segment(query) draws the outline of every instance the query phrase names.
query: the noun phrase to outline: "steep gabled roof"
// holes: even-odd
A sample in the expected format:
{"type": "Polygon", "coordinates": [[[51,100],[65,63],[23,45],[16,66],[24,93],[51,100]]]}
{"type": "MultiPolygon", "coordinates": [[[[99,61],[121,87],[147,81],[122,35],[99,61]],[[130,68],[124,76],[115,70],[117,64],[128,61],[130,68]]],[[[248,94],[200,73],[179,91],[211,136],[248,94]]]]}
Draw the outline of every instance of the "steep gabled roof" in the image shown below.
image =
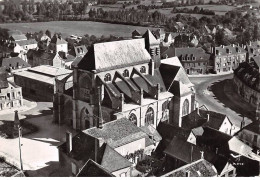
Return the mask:
{"type": "Polygon", "coordinates": [[[90,48],[88,52],[78,64],[78,67],[81,69],[90,70],[88,71],[96,70],[97,72],[101,72],[125,67],[132,66],[149,62],[151,58],[150,55],[145,48],[144,39],[134,39],[130,40],[127,40],[110,42],[100,43],[95,44],[90,48]]]}
{"type": "Polygon", "coordinates": [[[125,158],[108,145],[106,145],[106,146],[101,163],[100,163],[102,167],[109,171],[108,172],[112,173],[119,170],[132,166],[132,163],[131,163],[125,158]]]}
{"type": "Polygon", "coordinates": [[[15,41],[27,40],[27,37],[23,34],[19,35],[12,35],[11,38],[15,41]]]}
{"type": "Polygon", "coordinates": [[[152,32],[148,29],[144,34],[142,37],[145,38],[146,47],[148,45],[146,44],[153,45],[158,45],[159,43],[159,42],[155,37],[152,32]]]}
{"type": "Polygon", "coordinates": [[[37,44],[37,41],[34,39],[31,39],[27,40],[22,40],[15,43],[20,44],[18,45],[22,46],[28,45],[37,44]]]}
{"type": "Polygon", "coordinates": [[[113,175],[107,170],[103,167],[91,159],[89,159],[82,168],[77,175],[77,177],[114,177],[114,175],[113,175]]]}
{"type": "Polygon", "coordinates": [[[27,67],[31,67],[28,63],[19,57],[12,57],[8,58],[4,58],[1,60],[0,61],[0,66],[2,67],[11,68],[9,67],[14,67],[18,68],[20,66],[24,68],[27,67]]]}

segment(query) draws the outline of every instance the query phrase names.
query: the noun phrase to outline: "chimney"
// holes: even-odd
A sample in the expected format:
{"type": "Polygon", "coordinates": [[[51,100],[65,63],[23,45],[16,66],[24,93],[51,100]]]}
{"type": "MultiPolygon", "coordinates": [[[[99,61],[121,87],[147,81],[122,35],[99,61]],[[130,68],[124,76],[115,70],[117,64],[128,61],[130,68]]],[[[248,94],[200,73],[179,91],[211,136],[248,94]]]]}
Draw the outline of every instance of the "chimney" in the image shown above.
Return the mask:
{"type": "Polygon", "coordinates": [[[185,172],[185,176],[187,177],[190,177],[190,171],[189,170],[185,172]]]}
{"type": "Polygon", "coordinates": [[[209,122],[210,118],[210,114],[207,114],[207,122],[209,122]]]}
{"type": "Polygon", "coordinates": [[[67,153],[70,153],[72,150],[72,133],[68,131],[66,133],[66,147],[67,153]]]}
{"type": "Polygon", "coordinates": [[[204,159],[204,151],[200,151],[201,155],[201,159],[204,159]]]}

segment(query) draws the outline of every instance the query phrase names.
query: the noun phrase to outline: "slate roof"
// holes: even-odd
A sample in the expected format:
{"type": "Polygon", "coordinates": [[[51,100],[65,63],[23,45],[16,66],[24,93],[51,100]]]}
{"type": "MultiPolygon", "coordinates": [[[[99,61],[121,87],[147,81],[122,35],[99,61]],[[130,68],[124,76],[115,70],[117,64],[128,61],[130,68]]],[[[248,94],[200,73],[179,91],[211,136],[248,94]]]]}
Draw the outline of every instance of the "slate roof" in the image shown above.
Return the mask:
{"type": "Polygon", "coordinates": [[[150,55],[145,48],[144,39],[133,39],[131,40],[127,40],[110,42],[100,43],[95,44],[90,48],[88,52],[82,59],[78,64],[78,68],[91,71],[92,70],[96,70],[97,72],[101,72],[125,67],[132,66],[139,64],[148,63],[151,59],[150,55]]]}
{"type": "Polygon", "coordinates": [[[201,151],[205,152],[204,153],[204,159],[213,164],[216,168],[218,172],[218,174],[220,174],[228,162],[228,159],[222,156],[220,156],[216,154],[201,147],[197,146],[196,146],[177,137],[174,137],[167,148],[164,151],[164,153],[171,157],[176,158],[182,161],[187,164],[191,163],[200,159],[201,159],[201,151]]]}
{"type": "Polygon", "coordinates": [[[83,133],[87,134],[95,138],[101,139],[105,141],[107,144],[113,148],[119,147],[125,144],[147,137],[147,134],[145,133],[126,118],[122,118],[122,119],[117,120],[106,123],[103,125],[102,129],[97,128],[95,127],[88,129],[84,130],[83,133]]]}
{"type": "Polygon", "coordinates": [[[28,67],[32,67],[29,64],[19,57],[12,57],[8,58],[4,58],[0,60],[0,66],[2,67],[6,67],[7,69],[11,67],[19,68],[18,67],[20,66],[24,68],[28,67]]]}
{"type": "Polygon", "coordinates": [[[183,117],[182,118],[182,126],[187,129],[190,129],[201,126],[205,126],[218,130],[221,126],[223,122],[226,117],[226,115],[219,113],[216,112],[199,109],[199,113],[198,115],[197,110],[192,111],[191,113],[183,117]],[[209,120],[207,123],[207,114],[209,114],[209,120]]]}
{"type": "Polygon", "coordinates": [[[100,164],[104,168],[109,172],[112,173],[119,170],[132,166],[132,163],[130,162],[125,158],[113,149],[108,145],[107,144],[104,152],[103,157],[100,164]]]}
{"type": "Polygon", "coordinates": [[[210,58],[210,54],[206,53],[201,47],[195,48],[196,47],[180,48],[175,48],[171,46],[167,49],[167,50],[162,53],[162,57],[163,56],[167,54],[168,58],[176,56],[178,57],[180,61],[189,63],[190,62],[208,62],[210,58]],[[195,57],[195,59],[192,59],[192,57],[195,57]],[[186,59],[189,57],[189,60],[186,59]]]}
{"type": "Polygon", "coordinates": [[[255,122],[251,123],[243,128],[242,130],[243,132],[243,129],[250,131],[257,134],[260,134],[260,121],[253,121],[255,122]]]}
{"type": "Polygon", "coordinates": [[[238,78],[244,83],[248,86],[257,91],[260,92],[259,86],[258,86],[260,82],[259,77],[259,73],[258,68],[254,67],[256,66],[252,66],[247,62],[243,62],[239,64],[239,67],[234,70],[234,75],[238,78]]]}
{"type": "MultiPolygon", "coordinates": [[[[231,56],[232,54],[236,54],[239,53],[239,49],[241,54],[242,53],[246,53],[246,50],[239,46],[235,45],[234,46],[230,45],[231,46],[225,46],[215,47],[215,53],[217,49],[218,50],[220,54],[220,56],[223,56],[230,55],[229,53],[228,50],[231,52],[231,56]]],[[[216,56],[218,56],[217,54],[216,56]]]]}
{"type": "Polygon", "coordinates": [[[77,177],[114,177],[114,175],[113,175],[107,170],[103,167],[91,159],[89,159],[82,168],[77,175],[77,177]]]}
{"type": "Polygon", "coordinates": [[[185,165],[166,174],[161,177],[186,177],[186,172],[190,172],[190,177],[213,177],[218,175],[217,172],[216,168],[210,163],[204,159],[200,159],[200,160],[194,162],[190,164],[185,165]]]}
{"type": "Polygon", "coordinates": [[[37,44],[37,41],[34,39],[31,39],[27,40],[22,40],[17,42],[15,42],[21,46],[29,45],[33,44],[37,44]]]}

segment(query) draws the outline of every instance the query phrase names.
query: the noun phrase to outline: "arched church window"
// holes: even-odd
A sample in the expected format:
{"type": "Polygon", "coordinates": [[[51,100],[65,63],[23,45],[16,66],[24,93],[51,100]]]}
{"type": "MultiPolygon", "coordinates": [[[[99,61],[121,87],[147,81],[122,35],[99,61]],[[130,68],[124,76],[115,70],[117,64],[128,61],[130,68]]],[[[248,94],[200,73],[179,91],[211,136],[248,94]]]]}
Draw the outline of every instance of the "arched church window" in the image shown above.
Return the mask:
{"type": "Polygon", "coordinates": [[[129,116],[129,120],[137,126],[137,116],[133,113],[132,112],[129,116]]]}
{"type": "Polygon", "coordinates": [[[142,66],[140,69],[141,74],[142,73],[146,73],[146,69],[145,66],[142,66]]]}
{"type": "Polygon", "coordinates": [[[149,107],[146,113],[145,118],[145,125],[154,124],[154,110],[150,107],[149,107]]]}
{"type": "Polygon", "coordinates": [[[126,68],[126,70],[124,70],[123,75],[125,77],[129,77],[129,72],[126,68]]]}
{"type": "Polygon", "coordinates": [[[105,82],[110,81],[111,81],[111,74],[109,73],[108,72],[105,76],[104,80],[105,82]]]}
{"type": "Polygon", "coordinates": [[[182,116],[184,116],[188,114],[189,114],[189,101],[186,99],[183,104],[182,111],[182,116]]]}

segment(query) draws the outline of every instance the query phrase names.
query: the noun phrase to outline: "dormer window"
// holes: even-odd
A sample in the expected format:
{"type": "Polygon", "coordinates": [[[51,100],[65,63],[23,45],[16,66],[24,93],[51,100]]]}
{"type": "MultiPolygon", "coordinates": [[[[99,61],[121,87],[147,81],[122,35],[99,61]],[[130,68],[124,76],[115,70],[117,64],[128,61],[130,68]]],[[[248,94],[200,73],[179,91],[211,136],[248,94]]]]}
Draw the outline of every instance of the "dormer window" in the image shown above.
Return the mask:
{"type": "Polygon", "coordinates": [[[146,73],[146,69],[145,66],[142,66],[140,69],[141,74],[142,73],[146,73]]]}
{"type": "Polygon", "coordinates": [[[111,74],[109,73],[108,72],[105,76],[104,80],[105,82],[110,81],[111,81],[111,74]]]}
{"type": "Polygon", "coordinates": [[[125,77],[129,77],[129,72],[126,68],[126,70],[124,70],[123,75],[125,77]]]}

